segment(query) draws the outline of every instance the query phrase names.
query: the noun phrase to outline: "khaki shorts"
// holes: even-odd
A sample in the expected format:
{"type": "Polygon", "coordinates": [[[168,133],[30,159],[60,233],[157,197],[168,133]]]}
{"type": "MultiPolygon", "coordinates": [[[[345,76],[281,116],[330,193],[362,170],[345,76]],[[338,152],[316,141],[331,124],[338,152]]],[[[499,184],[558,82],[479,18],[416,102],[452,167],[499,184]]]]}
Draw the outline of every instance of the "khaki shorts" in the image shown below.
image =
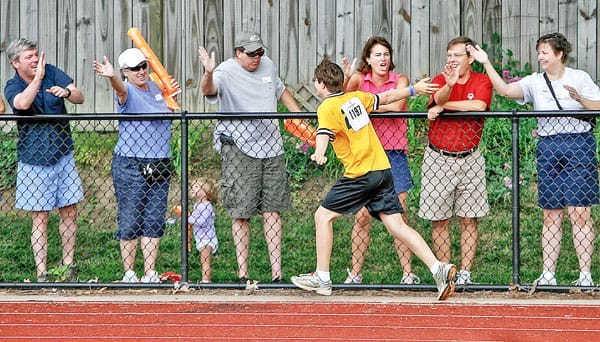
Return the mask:
{"type": "Polygon", "coordinates": [[[467,157],[459,158],[443,155],[428,147],[425,151],[422,168],[421,191],[420,197],[419,216],[424,219],[437,221],[451,218],[453,213],[458,217],[473,218],[486,216],[489,212],[485,174],[485,161],[481,152],[477,150],[467,157]]]}
{"type": "Polygon", "coordinates": [[[259,213],[272,212],[280,212],[290,208],[290,193],[288,176],[283,155],[271,158],[253,158],[246,155],[234,145],[223,145],[221,150],[222,158],[222,172],[221,193],[222,201],[227,209],[229,215],[233,218],[249,218],[259,213]]]}

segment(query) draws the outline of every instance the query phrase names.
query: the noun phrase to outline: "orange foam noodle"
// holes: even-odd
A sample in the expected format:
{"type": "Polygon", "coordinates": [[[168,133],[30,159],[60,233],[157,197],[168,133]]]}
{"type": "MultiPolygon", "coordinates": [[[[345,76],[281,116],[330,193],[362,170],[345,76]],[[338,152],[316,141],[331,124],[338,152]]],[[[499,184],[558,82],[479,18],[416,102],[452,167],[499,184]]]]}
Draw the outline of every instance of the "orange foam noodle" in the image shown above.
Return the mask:
{"type": "Polygon", "coordinates": [[[141,34],[138,28],[132,26],[128,31],[128,35],[136,46],[144,55],[147,59],[150,66],[161,82],[157,82],[155,77],[154,79],[150,73],[151,79],[157,83],[163,92],[163,96],[167,102],[168,107],[173,110],[175,109],[179,109],[179,106],[173,98],[173,97],[182,92],[180,88],[173,87],[171,83],[173,78],[169,75],[148,44],[141,34]],[[167,99],[171,98],[171,101],[167,99]]]}
{"type": "Polygon", "coordinates": [[[316,147],[316,129],[309,124],[305,120],[299,119],[284,119],[284,127],[288,132],[302,141],[308,143],[311,147],[316,147]]]}

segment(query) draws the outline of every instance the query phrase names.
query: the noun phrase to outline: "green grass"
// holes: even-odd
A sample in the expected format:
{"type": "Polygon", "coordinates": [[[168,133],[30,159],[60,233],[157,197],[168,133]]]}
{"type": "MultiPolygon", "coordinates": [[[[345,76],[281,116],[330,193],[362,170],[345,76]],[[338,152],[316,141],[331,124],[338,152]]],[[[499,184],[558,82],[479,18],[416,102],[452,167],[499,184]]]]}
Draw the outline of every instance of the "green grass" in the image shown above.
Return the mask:
{"type": "MultiPolygon", "coordinates": [[[[107,128],[100,132],[78,131],[74,133],[77,165],[84,183],[85,199],[79,206],[76,258],[82,280],[96,279],[100,282],[113,282],[123,277],[118,242],[114,237],[116,226],[116,212],[110,172],[110,160],[117,136],[113,129],[107,128]]],[[[511,145],[512,128],[510,119],[492,118],[486,120],[483,138],[480,146],[485,156],[489,197],[491,213],[479,221],[480,241],[473,271],[473,281],[485,284],[509,284],[512,280],[512,194],[505,184],[506,177],[511,177],[511,145]]],[[[312,148],[304,149],[296,139],[284,132],[284,146],[292,193],[292,209],[283,213],[283,272],[286,279],[295,274],[314,271],[316,259],[313,214],[326,192],[344,170],[329,146],[327,164],[319,167],[309,159],[312,148]]],[[[4,199],[0,204],[0,282],[20,282],[34,277],[35,269],[30,244],[31,221],[28,214],[14,209],[14,187],[16,167],[16,138],[14,133],[2,133],[0,155],[1,184],[4,199]]],[[[522,177],[520,206],[521,282],[530,284],[541,272],[541,210],[536,206],[537,192],[535,161],[535,138],[532,133],[536,126],[535,118],[520,119],[520,173],[522,177]]],[[[371,233],[372,239],[363,271],[365,282],[375,284],[394,284],[399,282],[402,274],[391,236],[379,222],[374,221],[371,233]]],[[[428,121],[424,119],[410,119],[408,133],[410,166],[415,187],[408,192],[408,222],[431,244],[431,223],[416,216],[419,202],[421,164],[427,137],[428,121]]],[[[189,177],[202,175],[220,179],[220,158],[212,146],[213,120],[190,121],[188,136],[189,177]]],[[[230,220],[221,204],[216,206],[216,227],[220,247],[213,259],[213,282],[235,282],[237,269],[230,220]]],[[[351,266],[351,230],[353,218],[347,215],[334,223],[334,244],[331,266],[332,280],[338,284],[346,278],[345,270],[351,266]]],[[[252,218],[249,267],[251,278],[265,282],[270,281],[270,266],[261,221],[259,216],[252,218]]],[[[157,268],[159,272],[180,271],[182,246],[180,220],[168,227],[161,242],[157,268]]],[[[570,223],[565,219],[562,252],[558,263],[557,280],[564,285],[578,277],[578,265],[573,246],[570,223]]],[[[498,71],[507,70],[512,78],[531,73],[527,65],[520,70],[510,51],[503,51],[496,41],[497,56],[507,56],[494,62],[498,71]]],[[[60,261],[60,238],[57,231],[58,215],[54,211],[51,215],[49,234],[49,268],[56,267],[60,261]]],[[[182,162],[180,124],[175,122],[173,128],[174,164],[178,170],[182,162]]],[[[518,105],[513,101],[495,95],[491,106],[494,111],[532,108],[518,105]]],[[[452,261],[459,264],[459,224],[455,219],[451,221],[452,261]]],[[[200,279],[199,254],[194,248],[189,255],[189,275],[192,282],[200,279]]],[[[426,283],[433,283],[430,272],[421,261],[413,257],[413,270],[426,283]]],[[[180,202],[181,194],[180,176],[173,179],[168,208],[180,202]]],[[[428,99],[421,96],[409,100],[409,111],[424,111],[428,99]]],[[[593,276],[597,281],[600,271],[597,267],[600,261],[596,252],[593,258],[593,276]]],[[[600,222],[600,210],[595,206],[592,210],[593,221],[600,222]]],[[[137,270],[144,268],[140,250],[135,261],[137,270]]],[[[175,217],[170,211],[167,217],[175,217]]]]}
{"type": "MultiPolygon", "coordinates": [[[[79,225],[77,240],[76,256],[82,280],[97,279],[101,282],[118,281],[123,275],[118,243],[113,237],[116,226],[115,204],[110,175],[110,160],[117,133],[76,132],[75,137],[77,162],[85,187],[86,198],[80,206],[79,225]]],[[[506,119],[488,119],[486,123],[482,148],[486,156],[490,201],[492,210],[489,216],[480,220],[480,242],[473,272],[474,280],[480,283],[507,284],[512,280],[511,192],[504,185],[504,177],[510,177],[512,170],[504,168],[504,163],[510,163],[510,121],[506,119]]],[[[339,175],[341,168],[334,157],[330,166],[320,167],[309,161],[309,155],[297,147],[297,141],[286,134],[284,138],[292,188],[293,209],[284,213],[283,270],[286,278],[294,274],[315,270],[315,246],[313,214],[323,196],[339,175]]],[[[530,131],[535,127],[535,119],[523,119],[521,126],[521,172],[524,177],[521,200],[521,280],[530,283],[541,271],[541,210],[536,206],[535,143],[530,131]]],[[[13,209],[13,188],[10,183],[5,191],[0,214],[0,282],[20,282],[34,277],[34,268],[30,245],[31,220],[26,213],[13,209]]],[[[402,275],[391,237],[379,222],[375,222],[372,229],[372,242],[366,257],[364,276],[366,282],[376,284],[396,284],[402,275]]],[[[430,223],[417,217],[421,158],[426,138],[426,125],[424,120],[410,120],[410,165],[416,186],[409,192],[409,222],[430,243],[431,228],[430,223]]],[[[212,127],[210,122],[195,122],[190,127],[193,142],[190,146],[190,172],[192,176],[206,174],[219,178],[219,157],[212,147],[212,127]]],[[[213,260],[213,281],[218,282],[235,282],[237,268],[229,218],[220,204],[216,208],[219,249],[213,260]]],[[[353,217],[343,217],[334,224],[335,238],[331,267],[333,282],[342,282],[351,263],[350,236],[353,217]]],[[[270,268],[261,217],[252,218],[252,233],[250,251],[250,275],[263,282],[270,280],[270,268]]],[[[179,272],[181,263],[181,230],[178,219],[175,225],[168,226],[160,247],[158,270],[179,272]]],[[[571,237],[570,224],[565,220],[563,248],[558,267],[558,281],[564,283],[577,278],[578,268],[571,237]]],[[[57,231],[58,217],[54,211],[51,216],[49,234],[49,268],[56,267],[60,261],[60,239],[57,231]]],[[[197,281],[200,277],[199,254],[194,248],[189,254],[190,280],[197,281]]],[[[455,219],[451,223],[453,262],[459,262],[459,230],[455,219]]],[[[412,266],[425,283],[431,283],[432,279],[428,270],[416,257],[412,266]]],[[[169,207],[179,202],[181,192],[179,178],[175,177],[171,191],[169,207]]],[[[137,270],[143,267],[141,252],[137,251],[137,270]]],[[[593,207],[593,216],[596,223],[600,219],[598,209],[593,207]]],[[[178,149],[178,133],[174,133],[174,150],[178,149]]],[[[598,257],[594,256],[594,265],[598,265],[598,257]]],[[[600,271],[593,268],[595,276],[600,271]]]]}

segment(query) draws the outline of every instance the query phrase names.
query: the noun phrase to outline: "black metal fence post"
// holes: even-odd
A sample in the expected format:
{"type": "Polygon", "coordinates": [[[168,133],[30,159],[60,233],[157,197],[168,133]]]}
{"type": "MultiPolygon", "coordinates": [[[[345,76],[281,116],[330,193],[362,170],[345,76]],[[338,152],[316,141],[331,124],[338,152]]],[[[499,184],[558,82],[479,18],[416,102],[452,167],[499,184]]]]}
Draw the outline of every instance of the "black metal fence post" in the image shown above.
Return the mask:
{"type": "Polygon", "coordinates": [[[181,160],[181,234],[181,240],[182,244],[181,253],[182,282],[187,283],[189,279],[188,276],[189,267],[188,258],[188,242],[189,238],[188,223],[188,163],[188,126],[187,111],[182,111],[181,114],[181,160]]]}
{"type": "Polygon", "coordinates": [[[512,121],[512,199],[512,225],[513,233],[512,266],[513,270],[512,277],[512,281],[513,285],[518,286],[520,285],[520,217],[520,201],[519,150],[519,123],[520,121],[516,110],[513,110],[512,121]]]}

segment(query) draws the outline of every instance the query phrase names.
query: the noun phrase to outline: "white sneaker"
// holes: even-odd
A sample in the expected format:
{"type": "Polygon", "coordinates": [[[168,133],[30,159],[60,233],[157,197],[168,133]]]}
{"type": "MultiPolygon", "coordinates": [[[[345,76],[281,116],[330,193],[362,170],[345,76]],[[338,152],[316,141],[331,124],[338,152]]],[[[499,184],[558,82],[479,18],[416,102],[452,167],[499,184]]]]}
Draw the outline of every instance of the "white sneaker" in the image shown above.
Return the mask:
{"type": "Polygon", "coordinates": [[[413,274],[404,274],[401,280],[400,284],[408,284],[406,285],[420,284],[421,280],[420,279],[417,275],[413,274]]]}
{"type": "Polygon", "coordinates": [[[355,275],[351,273],[350,269],[347,269],[348,276],[344,282],[344,284],[361,284],[363,279],[362,280],[362,275],[359,271],[359,273],[355,275]]]}
{"type": "Polygon", "coordinates": [[[461,270],[458,272],[458,276],[456,281],[456,285],[460,285],[462,286],[473,283],[472,282],[471,279],[471,272],[466,270],[461,270]]]}
{"type": "Polygon", "coordinates": [[[550,277],[549,277],[543,273],[542,274],[542,275],[534,281],[534,285],[537,286],[556,286],[557,284],[556,278],[554,276],[550,277]]]}
{"type": "Polygon", "coordinates": [[[122,280],[123,283],[137,283],[138,281],[138,279],[136,274],[134,271],[130,270],[131,271],[127,271],[123,277],[122,280]]]}
{"type": "Polygon", "coordinates": [[[332,284],[331,280],[326,282],[321,280],[316,274],[312,273],[308,274],[301,274],[298,276],[292,276],[291,279],[292,283],[302,289],[315,292],[318,294],[329,296],[332,292],[332,284]]]}
{"type": "Polygon", "coordinates": [[[455,291],[455,282],[457,273],[457,269],[455,265],[451,264],[441,263],[440,267],[436,274],[434,274],[434,279],[436,283],[438,290],[438,300],[444,300],[453,295],[455,291]]]}
{"type": "Polygon", "coordinates": [[[152,270],[142,277],[140,281],[143,283],[160,283],[160,277],[157,271],[153,270],[152,270]]]}
{"type": "Polygon", "coordinates": [[[580,278],[572,282],[572,285],[577,286],[594,286],[593,280],[591,278],[587,277],[580,277],[580,278]]]}

